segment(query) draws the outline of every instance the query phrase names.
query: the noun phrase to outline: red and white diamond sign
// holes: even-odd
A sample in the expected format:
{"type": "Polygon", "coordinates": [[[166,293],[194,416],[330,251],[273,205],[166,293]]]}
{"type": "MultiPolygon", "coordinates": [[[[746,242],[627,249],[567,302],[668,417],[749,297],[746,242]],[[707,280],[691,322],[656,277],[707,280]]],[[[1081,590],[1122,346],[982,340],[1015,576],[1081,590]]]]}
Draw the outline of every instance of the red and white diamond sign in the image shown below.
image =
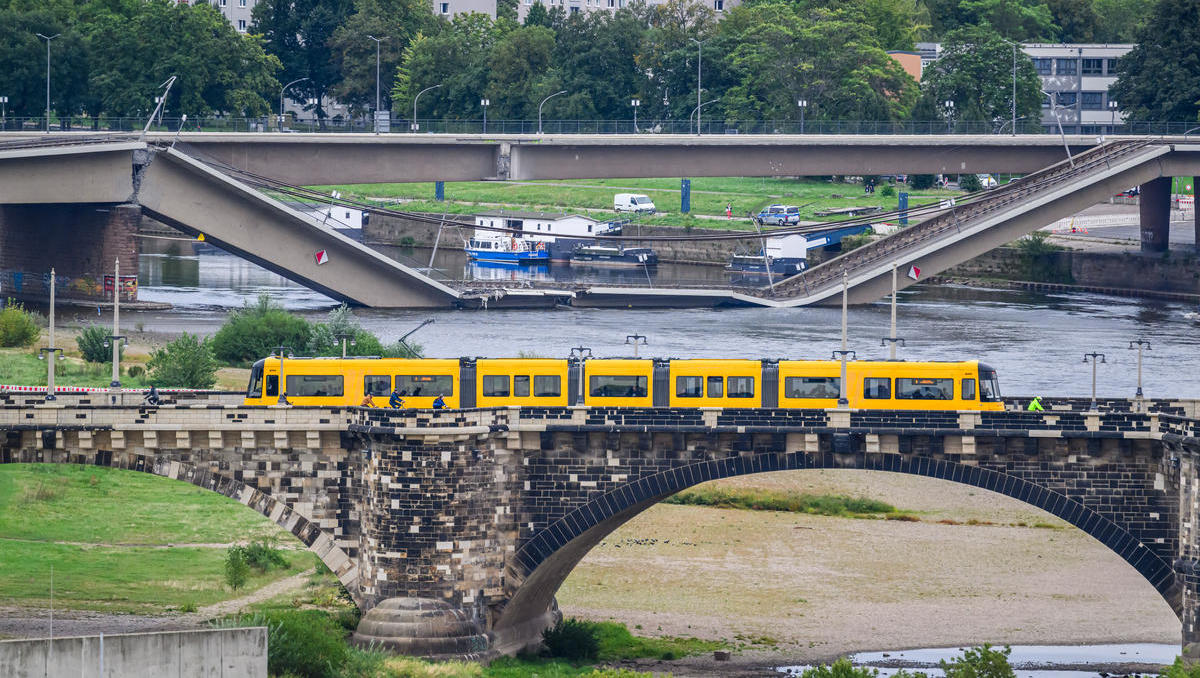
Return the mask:
{"type": "Polygon", "coordinates": [[[322,265],[328,262],[329,258],[326,250],[323,249],[316,252],[315,255],[315,260],[317,265],[322,265]]]}
{"type": "Polygon", "coordinates": [[[919,277],[921,270],[918,266],[912,265],[907,275],[909,277],[915,281],[919,279],[919,277]]]}

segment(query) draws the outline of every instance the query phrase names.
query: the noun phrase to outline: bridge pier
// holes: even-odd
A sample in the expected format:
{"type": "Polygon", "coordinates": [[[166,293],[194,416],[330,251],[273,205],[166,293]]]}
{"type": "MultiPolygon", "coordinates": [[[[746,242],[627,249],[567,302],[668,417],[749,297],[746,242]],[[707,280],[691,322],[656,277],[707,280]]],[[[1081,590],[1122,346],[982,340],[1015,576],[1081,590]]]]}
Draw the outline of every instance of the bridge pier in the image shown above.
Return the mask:
{"type": "MultiPolygon", "coordinates": [[[[1194,234],[1194,247],[1198,250],[1200,250],[1200,219],[1196,219],[1196,212],[1193,210],[1194,234]]],[[[1196,195],[1200,195],[1200,176],[1192,176],[1193,198],[1194,199],[1196,195]]],[[[1195,204],[1193,201],[1193,208],[1195,208],[1195,204]]]]}
{"type": "Polygon", "coordinates": [[[1161,253],[1169,249],[1171,193],[1172,177],[1160,177],[1140,185],[1139,203],[1141,242],[1141,251],[1145,253],[1161,253]]]}
{"type": "Polygon", "coordinates": [[[105,277],[113,274],[114,260],[119,257],[123,264],[123,300],[136,301],[139,246],[137,234],[142,216],[141,207],[131,204],[93,204],[87,205],[40,204],[36,205],[0,205],[0,293],[5,297],[40,300],[49,298],[49,270],[55,268],[57,276],[56,289],[59,300],[80,300],[93,301],[111,299],[111,292],[105,293],[105,277]]]}

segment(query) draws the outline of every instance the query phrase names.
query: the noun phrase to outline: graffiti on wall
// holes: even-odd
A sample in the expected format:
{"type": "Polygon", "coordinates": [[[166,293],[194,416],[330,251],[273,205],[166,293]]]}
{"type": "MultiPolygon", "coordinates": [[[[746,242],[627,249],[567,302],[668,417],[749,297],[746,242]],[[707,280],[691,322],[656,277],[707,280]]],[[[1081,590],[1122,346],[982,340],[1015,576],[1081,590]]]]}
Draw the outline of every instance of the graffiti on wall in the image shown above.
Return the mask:
{"type": "MultiPolygon", "coordinates": [[[[88,275],[70,276],[59,273],[55,277],[55,291],[58,296],[65,299],[111,300],[114,286],[114,276],[108,275],[99,277],[88,275]]],[[[50,273],[37,273],[25,271],[0,270],[0,293],[22,296],[49,296],[50,273]]],[[[121,275],[120,280],[120,297],[122,301],[136,301],[138,292],[138,275],[121,275]]]]}

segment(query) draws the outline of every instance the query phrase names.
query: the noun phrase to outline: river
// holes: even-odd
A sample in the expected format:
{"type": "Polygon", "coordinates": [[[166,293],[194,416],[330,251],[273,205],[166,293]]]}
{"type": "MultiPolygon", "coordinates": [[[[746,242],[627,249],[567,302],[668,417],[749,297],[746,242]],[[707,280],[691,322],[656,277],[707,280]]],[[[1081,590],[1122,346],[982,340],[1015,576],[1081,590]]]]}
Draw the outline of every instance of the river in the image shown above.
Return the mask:
{"type": "MultiPolygon", "coordinates": [[[[1092,365],[1081,362],[1085,352],[1105,353],[1106,362],[1097,366],[1099,396],[1134,396],[1137,352],[1128,348],[1130,341],[1143,336],[1152,343],[1144,358],[1144,391],[1147,397],[1199,397],[1191,370],[1200,354],[1200,321],[1195,308],[1179,302],[1118,298],[1086,293],[1035,293],[1013,290],[917,285],[899,295],[899,335],[906,340],[898,356],[910,360],[980,359],[997,368],[1005,395],[1088,396],[1091,391],[1092,365]]],[[[439,311],[355,309],[364,327],[390,343],[428,317],[436,322],[412,336],[429,357],[517,355],[521,351],[546,356],[566,356],[572,347],[587,346],[598,356],[633,355],[625,336],[637,333],[648,337],[648,345],[640,349],[643,357],[829,358],[840,342],[840,310],[835,308],[758,308],[643,310],[565,308],[556,310],[439,311]]],[[[284,307],[319,320],[335,302],[237,257],[214,252],[192,253],[143,253],[139,265],[140,300],[172,303],[173,310],[122,312],[123,323],[161,332],[215,332],[227,313],[267,291],[284,307]]],[[[888,334],[889,304],[885,301],[849,310],[849,346],[863,359],[887,358],[881,339],[888,334]]],[[[712,276],[707,269],[680,275],[712,276]]]]}

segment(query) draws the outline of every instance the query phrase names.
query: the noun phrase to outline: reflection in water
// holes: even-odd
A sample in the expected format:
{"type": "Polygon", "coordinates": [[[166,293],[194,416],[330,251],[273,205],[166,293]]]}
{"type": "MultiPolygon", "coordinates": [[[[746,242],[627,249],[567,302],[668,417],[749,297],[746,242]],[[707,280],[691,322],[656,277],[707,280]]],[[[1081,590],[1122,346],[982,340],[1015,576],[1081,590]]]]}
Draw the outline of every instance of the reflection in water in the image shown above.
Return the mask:
{"type": "MultiPolygon", "coordinates": [[[[1104,352],[1108,362],[1098,366],[1099,395],[1132,396],[1136,388],[1136,352],[1127,349],[1130,340],[1143,336],[1153,342],[1153,350],[1145,353],[1144,388],[1148,397],[1193,397],[1200,395],[1184,365],[1193,365],[1200,343],[1199,322],[1188,317],[1189,307],[1181,303],[1117,298],[1091,294],[1047,293],[920,285],[900,293],[899,334],[907,340],[899,355],[908,360],[982,359],[997,368],[1005,394],[1090,395],[1091,365],[1081,363],[1084,352],[1104,352]]],[[[589,346],[597,356],[626,355],[625,336],[634,332],[649,336],[649,349],[642,354],[665,357],[827,358],[840,342],[840,310],[836,308],[618,309],[563,308],[555,310],[447,311],[356,309],[365,327],[391,342],[428,317],[437,321],[414,336],[430,357],[517,355],[520,350],[546,356],[566,356],[572,346],[589,346]]],[[[238,258],[216,253],[180,257],[162,253],[141,257],[141,299],[174,303],[174,311],[140,313],[145,326],[166,332],[215,332],[228,308],[236,308],[266,290],[287,308],[320,316],[335,302],[238,258]]],[[[886,300],[849,310],[850,347],[863,359],[886,358],[887,352],[880,339],[888,334],[889,310],[886,300]]],[[[438,253],[464,266],[468,265],[462,252],[438,253]]],[[[712,267],[695,267],[702,271],[685,275],[708,276],[712,267]]],[[[660,265],[659,277],[669,269],[660,265]]]]}

